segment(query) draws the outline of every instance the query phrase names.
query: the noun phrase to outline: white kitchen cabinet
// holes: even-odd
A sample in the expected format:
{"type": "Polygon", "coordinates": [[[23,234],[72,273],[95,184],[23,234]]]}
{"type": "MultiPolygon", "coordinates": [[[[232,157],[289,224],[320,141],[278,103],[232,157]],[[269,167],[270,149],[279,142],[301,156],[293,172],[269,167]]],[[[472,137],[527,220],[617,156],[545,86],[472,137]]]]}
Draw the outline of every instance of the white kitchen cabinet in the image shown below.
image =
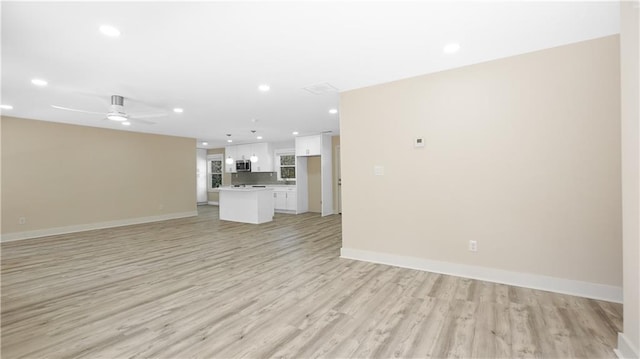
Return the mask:
{"type": "Polygon", "coordinates": [[[282,210],[286,209],[286,193],[287,192],[283,191],[274,190],[273,194],[274,198],[274,209],[277,210],[282,210]]]}
{"type": "Polygon", "coordinates": [[[271,147],[269,143],[257,143],[251,145],[251,154],[257,156],[257,161],[251,164],[251,172],[274,172],[273,157],[271,147]]]}
{"type": "Polygon", "coordinates": [[[288,211],[294,212],[295,213],[297,209],[297,193],[294,191],[287,191],[286,194],[286,200],[285,209],[288,211]]]}
{"type": "Polygon", "coordinates": [[[309,197],[307,159],[312,156],[320,156],[321,166],[321,216],[333,214],[333,199],[332,176],[332,137],[328,134],[319,134],[321,135],[296,137],[296,176],[298,204],[296,209],[297,213],[303,213],[308,211],[308,195],[309,197]]]}
{"type": "Polygon", "coordinates": [[[295,146],[296,156],[316,156],[322,154],[322,135],[314,135],[310,136],[301,136],[295,138],[295,146]]]}
{"type": "Polygon", "coordinates": [[[249,144],[244,144],[242,145],[236,145],[236,146],[237,156],[236,160],[249,160],[251,155],[251,145],[249,144]]]}
{"type": "Polygon", "coordinates": [[[273,160],[273,156],[270,143],[255,143],[251,144],[234,145],[225,147],[225,159],[231,156],[233,159],[233,164],[225,164],[225,168],[228,173],[236,173],[235,161],[240,160],[249,160],[252,155],[256,155],[258,159],[256,162],[252,162],[251,167],[251,172],[274,172],[273,160]]]}
{"type": "Polygon", "coordinates": [[[224,164],[226,172],[229,173],[236,173],[236,169],[235,162],[238,158],[237,157],[237,147],[235,146],[226,146],[225,149],[225,160],[224,164]],[[232,163],[227,163],[227,162],[228,157],[232,159],[232,163]]]}
{"type": "Polygon", "coordinates": [[[296,188],[287,188],[275,187],[273,195],[274,197],[274,208],[276,211],[290,213],[297,213],[297,195],[296,188]]]}

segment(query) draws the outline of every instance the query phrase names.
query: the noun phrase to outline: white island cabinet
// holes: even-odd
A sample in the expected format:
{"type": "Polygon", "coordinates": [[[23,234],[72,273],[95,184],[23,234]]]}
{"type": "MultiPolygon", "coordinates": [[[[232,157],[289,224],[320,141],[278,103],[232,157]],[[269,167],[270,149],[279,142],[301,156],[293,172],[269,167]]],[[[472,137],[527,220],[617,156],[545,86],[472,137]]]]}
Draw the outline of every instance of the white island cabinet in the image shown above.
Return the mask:
{"type": "Polygon", "coordinates": [[[273,220],[274,212],[273,188],[233,187],[221,187],[219,190],[219,216],[220,220],[257,224],[269,222],[273,220]]]}

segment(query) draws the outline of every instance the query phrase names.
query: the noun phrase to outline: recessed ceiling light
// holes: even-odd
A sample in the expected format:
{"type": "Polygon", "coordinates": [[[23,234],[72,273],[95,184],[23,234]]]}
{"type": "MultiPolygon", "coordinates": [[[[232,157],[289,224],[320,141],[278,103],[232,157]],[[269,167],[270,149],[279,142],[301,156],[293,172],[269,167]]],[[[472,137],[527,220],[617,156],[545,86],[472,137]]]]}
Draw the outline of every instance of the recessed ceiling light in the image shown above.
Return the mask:
{"type": "Polygon", "coordinates": [[[202,142],[202,145],[207,146],[208,144],[208,142],[202,142]]]}
{"type": "Polygon", "coordinates": [[[227,140],[228,143],[232,143],[234,141],[230,139],[227,140]]]}
{"type": "Polygon", "coordinates": [[[0,109],[11,110],[13,109],[13,106],[4,104],[2,104],[1,106],[0,104],[0,109]]]}
{"type": "Polygon", "coordinates": [[[120,36],[120,31],[116,28],[112,26],[106,25],[102,25],[99,29],[101,33],[107,36],[112,37],[116,37],[120,36]]]}
{"type": "Polygon", "coordinates": [[[294,135],[298,135],[300,133],[296,131],[295,131],[291,133],[294,135]]]}
{"type": "Polygon", "coordinates": [[[175,108],[172,110],[176,113],[182,113],[185,111],[181,108],[175,108]]]}
{"type": "Polygon", "coordinates": [[[443,49],[443,52],[447,54],[451,54],[456,52],[460,49],[460,45],[457,43],[450,43],[446,45],[445,45],[443,49]]]}
{"type": "Polygon", "coordinates": [[[333,108],[329,110],[329,113],[332,114],[337,114],[338,110],[334,108],[333,108]]]}
{"type": "Polygon", "coordinates": [[[123,124],[122,125],[126,126],[130,126],[132,124],[130,122],[126,121],[121,123],[123,124]]]}
{"type": "Polygon", "coordinates": [[[262,84],[258,86],[258,89],[263,92],[266,92],[270,90],[270,86],[267,84],[262,84]]]}
{"type": "Polygon", "coordinates": [[[47,86],[48,82],[42,79],[38,79],[36,78],[31,80],[31,83],[37,86],[38,86],[42,87],[47,86]]]}
{"type": "Polygon", "coordinates": [[[258,136],[257,135],[256,139],[260,140],[264,138],[262,136],[258,136]]]}

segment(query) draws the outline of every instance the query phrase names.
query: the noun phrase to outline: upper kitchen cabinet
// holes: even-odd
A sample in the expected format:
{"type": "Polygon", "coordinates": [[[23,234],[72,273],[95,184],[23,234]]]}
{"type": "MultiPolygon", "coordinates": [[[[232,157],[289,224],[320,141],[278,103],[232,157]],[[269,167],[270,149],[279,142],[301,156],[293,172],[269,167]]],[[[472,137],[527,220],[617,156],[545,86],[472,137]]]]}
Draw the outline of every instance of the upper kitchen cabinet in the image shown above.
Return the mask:
{"type": "Polygon", "coordinates": [[[249,160],[251,155],[251,144],[244,144],[240,145],[233,146],[231,147],[235,147],[237,152],[237,156],[236,160],[249,160]]]}
{"type": "Polygon", "coordinates": [[[250,145],[251,149],[251,156],[257,156],[257,161],[251,163],[251,172],[274,172],[273,157],[271,147],[269,143],[256,143],[250,145]]]}
{"type": "Polygon", "coordinates": [[[270,143],[255,143],[253,144],[247,144],[227,146],[225,148],[225,168],[227,173],[236,173],[236,161],[241,160],[250,160],[252,156],[256,156],[257,160],[251,163],[251,172],[274,172],[273,160],[273,156],[270,143]],[[233,162],[229,165],[226,161],[230,156],[233,162]]]}
{"type": "Polygon", "coordinates": [[[237,146],[226,146],[225,149],[225,169],[227,173],[236,173],[236,168],[235,161],[238,159],[237,154],[237,146]]]}
{"type": "Polygon", "coordinates": [[[295,138],[295,146],[296,156],[317,156],[322,154],[322,135],[314,135],[310,136],[301,136],[295,138]]]}

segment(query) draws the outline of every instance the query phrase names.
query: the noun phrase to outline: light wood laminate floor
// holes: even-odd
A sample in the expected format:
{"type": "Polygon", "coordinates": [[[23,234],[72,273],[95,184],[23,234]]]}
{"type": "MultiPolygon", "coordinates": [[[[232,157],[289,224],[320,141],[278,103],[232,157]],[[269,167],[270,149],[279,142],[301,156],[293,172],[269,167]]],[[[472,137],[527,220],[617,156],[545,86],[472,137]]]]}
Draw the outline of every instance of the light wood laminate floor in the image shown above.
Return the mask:
{"type": "Polygon", "coordinates": [[[2,244],[1,358],[205,358],[272,357],[305,358],[315,357],[400,358],[433,357],[523,358],[614,357],[617,334],[622,325],[622,305],[588,299],[339,258],[341,242],[341,216],[276,214],[274,222],[256,225],[218,221],[217,207],[200,207],[198,217],[12,242],[2,244]]]}

